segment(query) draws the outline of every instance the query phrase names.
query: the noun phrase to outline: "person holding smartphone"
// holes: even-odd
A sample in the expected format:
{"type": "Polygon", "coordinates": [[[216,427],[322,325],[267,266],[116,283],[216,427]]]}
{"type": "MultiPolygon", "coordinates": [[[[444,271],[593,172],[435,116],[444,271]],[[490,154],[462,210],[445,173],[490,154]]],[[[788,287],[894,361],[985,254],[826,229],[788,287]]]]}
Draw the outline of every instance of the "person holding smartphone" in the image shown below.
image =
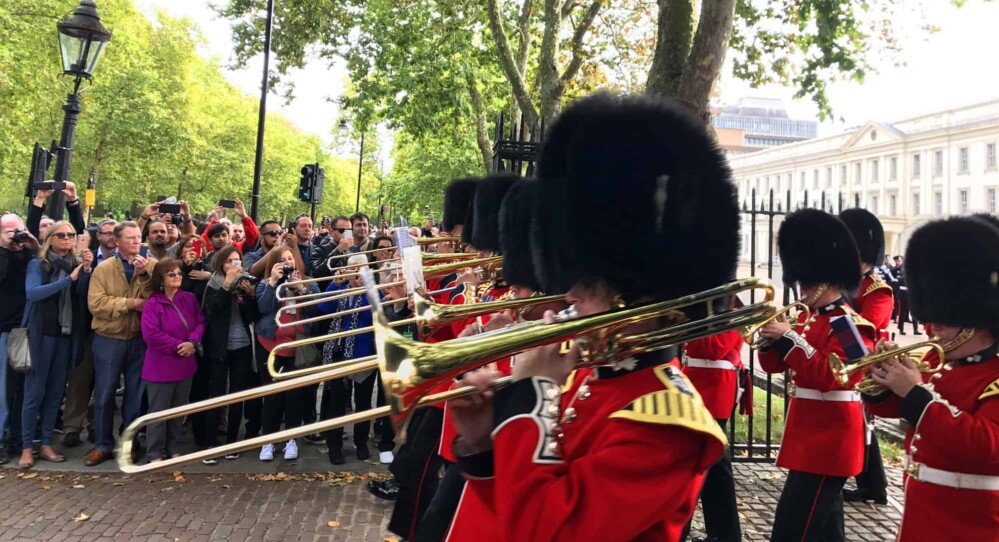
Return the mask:
{"type": "MultiPolygon", "coordinates": [[[[243,254],[248,250],[253,248],[260,237],[260,233],[254,221],[246,212],[245,207],[242,201],[238,199],[232,200],[220,200],[218,205],[208,216],[208,225],[205,231],[206,233],[216,224],[221,222],[229,209],[238,217],[243,229],[243,237],[240,241],[233,238],[232,226],[232,222],[229,222],[228,228],[228,235],[233,245],[243,254]]],[[[206,245],[211,245],[211,239],[203,235],[206,245]]]]}

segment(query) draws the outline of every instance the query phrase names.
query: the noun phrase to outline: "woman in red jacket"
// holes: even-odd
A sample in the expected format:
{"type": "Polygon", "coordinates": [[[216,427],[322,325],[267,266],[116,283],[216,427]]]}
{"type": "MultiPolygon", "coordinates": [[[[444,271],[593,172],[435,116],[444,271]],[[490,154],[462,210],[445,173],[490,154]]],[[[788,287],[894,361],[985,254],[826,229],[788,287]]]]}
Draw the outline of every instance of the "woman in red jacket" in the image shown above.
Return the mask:
{"type": "Polygon", "coordinates": [[[859,396],[852,388],[859,378],[859,374],[846,386],[839,384],[830,369],[828,360],[832,353],[845,360],[854,360],[869,352],[875,342],[876,328],[847,305],[843,293],[857,287],[860,281],[860,260],[857,248],[846,226],[836,217],[818,209],[803,209],[787,216],[779,228],[778,249],[783,269],[784,284],[798,284],[804,302],[812,310],[812,320],[791,326],[788,322],[774,321],[764,326],[760,332],[772,345],[760,352],[760,366],[769,373],[791,372],[796,389],[789,406],[784,436],[776,464],[790,470],[777,506],[771,541],[845,540],[842,489],[847,478],[861,472],[864,458],[865,424],[859,396]]]}

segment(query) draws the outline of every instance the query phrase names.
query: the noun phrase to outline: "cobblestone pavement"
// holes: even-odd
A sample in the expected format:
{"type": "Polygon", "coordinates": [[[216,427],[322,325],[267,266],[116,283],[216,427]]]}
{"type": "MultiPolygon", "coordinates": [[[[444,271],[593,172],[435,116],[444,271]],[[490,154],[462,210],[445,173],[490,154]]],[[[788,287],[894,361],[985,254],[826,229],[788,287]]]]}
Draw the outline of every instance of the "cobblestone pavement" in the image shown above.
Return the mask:
{"type": "MultiPolygon", "coordinates": [[[[239,474],[166,473],[133,477],[106,473],[37,472],[23,473],[8,468],[0,471],[0,540],[120,540],[179,541],[224,540],[308,540],[359,542],[395,541],[385,530],[392,504],[373,498],[364,488],[366,480],[387,476],[383,473],[239,474]]],[[[745,541],[768,540],[773,513],[784,479],[784,472],[772,465],[741,463],[734,466],[745,541]]],[[[900,470],[888,469],[891,485],[889,506],[846,505],[847,540],[862,542],[891,540],[900,518],[900,470]]],[[[703,525],[699,511],[694,521],[695,534],[703,525]]]]}

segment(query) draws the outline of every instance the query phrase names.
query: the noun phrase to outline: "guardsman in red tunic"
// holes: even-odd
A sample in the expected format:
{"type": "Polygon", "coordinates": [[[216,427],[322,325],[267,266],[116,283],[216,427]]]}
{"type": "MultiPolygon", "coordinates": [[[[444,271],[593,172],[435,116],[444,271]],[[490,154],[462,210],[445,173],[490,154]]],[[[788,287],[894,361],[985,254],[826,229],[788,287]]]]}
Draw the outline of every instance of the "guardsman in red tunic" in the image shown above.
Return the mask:
{"type": "MultiPolygon", "coordinates": [[[[685,346],[683,372],[701,396],[706,407],[718,423],[723,433],[739,397],[742,366],[741,351],[745,343],[739,331],[732,330],[689,342],[685,346]]],[[[705,480],[701,496],[707,540],[725,542],[742,540],[731,460],[727,451],[722,458],[711,467],[705,480]]],[[[750,385],[745,391],[751,395],[753,390],[750,385]]]]}
{"type": "MultiPolygon", "coordinates": [[[[880,339],[888,339],[887,328],[890,322],[894,303],[893,289],[874,270],[883,256],[885,243],[883,226],[875,215],[865,209],[851,208],[841,212],[839,217],[849,228],[860,252],[862,278],[860,286],[851,300],[853,307],[867,320],[874,324],[878,331],[880,339]]],[[[880,452],[877,436],[873,429],[873,419],[869,412],[865,412],[867,423],[865,462],[863,471],[856,476],[857,489],[844,491],[844,501],[849,502],[866,502],[880,504],[887,504],[887,481],[880,452]]]]}
{"type": "Polygon", "coordinates": [[[865,422],[859,395],[851,389],[862,376],[858,373],[847,387],[842,385],[834,378],[828,362],[831,353],[845,360],[857,360],[874,347],[876,328],[848,306],[842,294],[857,287],[860,281],[860,258],[855,244],[846,226],[836,217],[818,209],[803,209],[786,216],[777,234],[784,284],[798,284],[804,302],[812,310],[812,319],[793,329],[787,322],[775,321],[763,326],[761,335],[772,342],[771,347],[760,352],[760,366],[769,373],[780,373],[791,370],[796,389],[789,406],[783,439],[776,465],[790,470],[776,510],[771,541],[845,540],[842,490],[846,479],[859,473],[864,462],[865,422]]]}
{"type": "MultiPolygon", "coordinates": [[[[956,217],[926,224],[913,233],[905,253],[905,265],[913,314],[931,324],[946,354],[942,370],[932,376],[920,374],[909,357],[890,359],[871,368],[872,380],[888,389],[883,394],[863,397],[872,411],[882,417],[901,417],[910,423],[906,436],[905,505],[897,539],[901,542],[935,542],[943,540],[999,541],[999,359],[997,341],[999,329],[999,229],[987,222],[972,217],[956,217]]],[[[895,349],[895,344],[881,344],[880,349],[895,349]]]]}
{"type": "MultiPolygon", "coordinates": [[[[459,435],[454,444],[467,485],[446,540],[504,541],[553,540],[678,540],[693,511],[706,471],[722,455],[726,439],[699,396],[680,371],[669,364],[680,352],[674,347],[632,357],[601,348],[612,348],[584,333],[565,356],[557,343],[515,355],[512,384],[498,391],[451,402],[459,435]],[[607,355],[605,363],[566,380],[580,355],[579,344],[585,342],[607,355]]],[[[546,292],[565,292],[578,315],[586,316],[653,299],[670,299],[723,284],[734,276],[738,242],[738,211],[728,165],[701,121],[677,104],[643,97],[612,97],[600,94],[581,100],[564,111],[546,137],[541,159],[531,243],[538,280],[546,292]]],[[[462,380],[485,390],[495,376],[487,371],[467,373],[462,380]]],[[[627,334],[661,329],[663,324],[649,319],[618,330],[627,334]]]]}

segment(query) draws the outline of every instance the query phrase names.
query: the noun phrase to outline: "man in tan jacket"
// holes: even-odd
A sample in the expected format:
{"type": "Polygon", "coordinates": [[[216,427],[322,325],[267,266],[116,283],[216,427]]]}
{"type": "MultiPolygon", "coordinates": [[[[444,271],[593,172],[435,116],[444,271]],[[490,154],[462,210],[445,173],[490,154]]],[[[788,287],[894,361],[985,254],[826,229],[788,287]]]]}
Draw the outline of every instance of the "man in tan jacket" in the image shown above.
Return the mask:
{"type": "Polygon", "coordinates": [[[141,336],[141,311],[151,293],[148,288],[156,261],[141,256],[141,231],[136,223],[131,221],[118,224],[113,231],[118,244],[115,254],[98,265],[92,273],[88,296],[88,304],[93,317],[93,357],[95,372],[95,427],[97,435],[95,447],[86,457],[85,464],[91,467],[112,458],[115,445],[113,416],[115,393],[121,373],[125,375],[123,410],[124,424],[129,424],[139,416],[143,390],[141,378],[144,354],[146,346],[141,336]]]}

